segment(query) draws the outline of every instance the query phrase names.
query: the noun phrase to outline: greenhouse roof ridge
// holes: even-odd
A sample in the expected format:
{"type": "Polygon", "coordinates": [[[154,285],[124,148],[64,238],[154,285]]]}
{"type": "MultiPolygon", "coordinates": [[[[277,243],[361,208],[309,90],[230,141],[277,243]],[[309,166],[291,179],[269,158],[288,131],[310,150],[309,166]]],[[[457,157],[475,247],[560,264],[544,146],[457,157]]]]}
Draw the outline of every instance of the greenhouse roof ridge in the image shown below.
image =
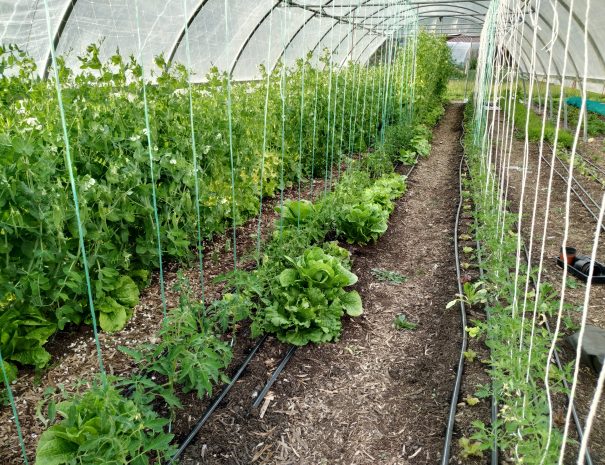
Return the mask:
{"type": "MultiPolygon", "coordinates": [[[[558,73],[563,69],[566,29],[569,20],[571,25],[568,63],[565,80],[577,81],[581,76],[582,65],[578,50],[583,48],[584,24],[587,2],[575,2],[573,12],[571,0],[559,0],[555,6],[530,0],[317,0],[131,0],[0,0],[0,43],[16,44],[33,58],[42,77],[47,77],[51,63],[50,50],[52,45],[59,55],[66,55],[66,64],[77,71],[79,66],[78,56],[92,43],[99,43],[100,60],[106,59],[117,50],[122,54],[139,56],[148,71],[153,69],[153,59],[162,53],[169,62],[185,62],[184,42],[188,30],[191,49],[191,69],[196,76],[205,76],[213,65],[231,73],[234,80],[259,79],[259,65],[273,70],[281,59],[288,65],[311,52],[313,63],[320,64],[320,57],[326,48],[333,54],[333,63],[342,66],[349,60],[366,64],[384,42],[394,36],[404,40],[411,32],[409,24],[417,19],[420,27],[428,32],[452,36],[480,36],[489,8],[497,6],[514,18],[515,11],[525,11],[524,20],[510,22],[511,49],[519,45],[515,58],[521,62],[522,70],[527,73],[534,61],[538,74],[545,76],[548,72],[549,50],[553,52],[552,73],[558,73]],[[134,35],[135,3],[138,7],[143,48],[139,51],[134,35]],[[532,45],[533,20],[537,28],[536,51],[532,45]],[[50,41],[45,18],[46,3],[51,25],[50,41]],[[551,30],[557,25],[557,34],[551,38],[551,30]],[[524,34],[511,33],[524,28],[524,34]]],[[[592,82],[605,82],[605,54],[599,45],[605,43],[605,32],[596,22],[588,24],[587,38],[590,60],[588,79],[592,82]]],[[[590,18],[605,18],[605,3],[592,0],[590,18]]]]}

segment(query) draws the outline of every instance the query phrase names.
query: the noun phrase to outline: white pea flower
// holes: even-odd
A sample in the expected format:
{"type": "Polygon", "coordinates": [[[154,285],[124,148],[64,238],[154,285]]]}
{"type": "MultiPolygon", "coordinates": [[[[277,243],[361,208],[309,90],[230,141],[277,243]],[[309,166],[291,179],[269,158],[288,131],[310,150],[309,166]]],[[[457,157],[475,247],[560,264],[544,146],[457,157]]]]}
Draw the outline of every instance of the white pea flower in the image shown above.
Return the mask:
{"type": "Polygon", "coordinates": [[[203,150],[202,151],[204,155],[207,155],[209,152],[211,148],[211,146],[207,145],[203,148],[203,150]]]}
{"type": "Polygon", "coordinates": [[[222,135],[221,133],[217,133],[215,137],[216,140],[219,141],[222,139],[222,135]]]}
{"type": "Polygon", "coordinates": [[[133,93],[128,93],[126,96],[128,101],[131,103],[135,102],[137,99],[136,95],[132,94],[133,93]]]}
{"type": "Polygon", "coordinates": [[[181,89],[177,89],[173,91],[173,95],[178,96],[182,96],[188,94],[188,90],[183,88],[181,89]]]}
{"type": "Polygon", "coordinates": [[[96,180],[94,178],[90,177],[89,179],[85,181],[82,187],[82,190],[85,191],[89,190],[91,188],[96,184],[96,180]]]}
{"type": "Polygon", "coordinates": [[[170,164],[175,165],[177,164],[176,158],[175,160],[174,158],[170,160],[170,164]]]}
{"type": "Polygon", "coordinates": [[[140,140],[140,136],[138,135],[134,135],[130,137],[129,140],[133,142],[140,140]]]}
{"type": "Polygon", "coordinates": [[[25,119],[25,123],[31,127],[33,129],[27,129],[30,130],[34,129],[38,130],[42,130],[42,126],[37,119],[38,118],[32,117],[25,119]]]}

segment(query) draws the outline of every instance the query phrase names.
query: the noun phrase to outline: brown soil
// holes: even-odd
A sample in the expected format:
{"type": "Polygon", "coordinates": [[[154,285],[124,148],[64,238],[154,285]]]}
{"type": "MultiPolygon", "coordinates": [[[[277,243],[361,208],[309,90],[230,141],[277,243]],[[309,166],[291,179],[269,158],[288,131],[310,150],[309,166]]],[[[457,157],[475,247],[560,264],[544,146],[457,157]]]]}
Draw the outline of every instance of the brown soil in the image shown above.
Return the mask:
{"type": "MultiPolygon", "coordinates": [[[[527,245],[532,235],[530,225],[535,193],[538,192],[532,263],[537,266],[543,239],[545,247],[542,281],[552,284],[557,292],[562,293],[562,270],[556,264],[563,238],[564,228],[567,183],[554,173],[547,233],[543,234],[546,212],[547,189],[550,172],[549,166],[542,160],[540,177],[538,174],[538,163],[540,159],[538,144],[529,142],[529,162],[526,192],[523,203],[525,213],[521,229],[527,245]]],[[[578,254],[590,255],[595,234],[596,222],[572,192],[570,207],[570,221],[568,245],[578,248],[578,254]]],[[[508,193],[512,211],[519,212],[521,199],[521,187],[524,145],[523,140],[514,139],[510,162],[508,166],[509,184],[508,193]]],[[[587,367],[581,366],[576,405],[582,423],[583,423],[592,400],[596,378],[595,374],[587,367]]],[[[605,464],[605,406],[602,401],[591,435],[590,449],[594,464],[605,464]]],[[[605,287],[596,285],[591,290],[588,318],[588,323],[605,329],[605,287]]],[[[568,277],[565,291],[565,302],[581,308],[586,288],[584,284],[572,277],[568,277]]],[[[602,187],[594,180],[576,173],[575,177],[599,205],[603,194],[602,187]]],[[[560,342],[559,348],[563,364],[574,360],[575,354],[566,343],[560,342]]],[[[597,257],[602,262],[605,258],[605,242],[601,236],[597,257]]],[[[581,315],[580,311],[567,311],[566,314],[578,325],[581,315]]],[[[544,151],[544,155],[550,163],[552,153],[547,146],[544,151]]],[[[559,162],[555,162],[556,169],[565,175],[563,168],[559,162]]],[[[563,330],[563,335],[574,333],[573,329],[563,330]]],[[[504,115],[496,114],[496,118],[501,122],[504,115]]],[[[591,205],[593,210],[598,213],[598,209],[591,205]]],[[[572,423],[571,429],[572,433],[575,429],[572,423]]],[[[555,415],[561,416],[564,410],[555,415]]]]}
{"type": "Polygon", "coordinates": [[[431,157],[421,161],[411,177],[407,194],[397,202],[387,233],[374,246],[350,247],[354,261],[353,271],[360,277],[356,288],[363,297],[365,316],[346,321],[342,338],[338,343],[299,348],[268,396],[270,400],[262,418],[259,411],[251,411],[252,400],[286,349],[269,341],[252,363],[248,373],[239,382],[187,451],[182,463],[189,464],[392,464],[436,464],[441,454],[443,439],[460,347],[460,319],[457,310],[445,311],[445,305],[457,291],[452,243],[455,209],[458,196],[458,163],[461,152],[460,142],[462,106],[449,106],[444,118],[435,131],[431,157]],[[408,280],[400,286],[378,281],[372,272],[376,267],[406,275],[408,280]],[[415,331],[394,329],[393,321],[401,313],[419,325],[415,331]]]}

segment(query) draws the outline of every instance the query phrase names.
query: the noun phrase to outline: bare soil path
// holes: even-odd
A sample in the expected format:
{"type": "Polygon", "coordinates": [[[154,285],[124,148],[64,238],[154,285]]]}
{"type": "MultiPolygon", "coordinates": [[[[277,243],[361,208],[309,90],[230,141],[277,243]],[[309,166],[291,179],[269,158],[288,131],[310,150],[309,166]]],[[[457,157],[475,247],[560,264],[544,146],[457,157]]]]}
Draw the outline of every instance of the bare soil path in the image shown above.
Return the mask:
{"type": "Polygon", "coordinates": [[[356,288],[363,297],[365,316],[345,322],[342,340],[337,343],[299,349],[269,395],[272,399],[262,419],[259,411],[251,412],[252,393],[259,389],[285,349],[274,342],[269,342],[185,454],[184,464],[287,464],[374,465],[435,464],[439,461],[460,346],[460,319],[456,310],[444,310],[457,291],[452,238],[458,194],[458,165],[462,150],[460,145],[462,105],[450,105],[434,133],[433,147],[430,157],[420,162],[409,181],[409,191],[397,203],[387,232],[375,245],[350,249],[353,253],[353,271],[360,277],[356,288]],[[407,277],[407,281],[399,285],[379,281],[372,272],[373,268],[394,271],[407,277]],[[418,325],[416,331],[396,329],[393,322],[400,313],[418,325]]]}

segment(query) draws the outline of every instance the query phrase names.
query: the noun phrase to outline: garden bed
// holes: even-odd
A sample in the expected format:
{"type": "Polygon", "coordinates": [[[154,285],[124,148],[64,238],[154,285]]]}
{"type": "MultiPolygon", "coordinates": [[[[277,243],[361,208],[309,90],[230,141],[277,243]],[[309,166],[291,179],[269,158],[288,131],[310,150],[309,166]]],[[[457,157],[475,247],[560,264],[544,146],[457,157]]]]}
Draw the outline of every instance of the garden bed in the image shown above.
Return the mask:
{"type": "MultiPolygon", "coordinates": [[[[542,281],[550,283],[560,295],[562,270],[557,266],[556,259],[559,255],[563,237],[567,184],[554,173],[552,188],[548,230],[545,240],[545,255],[542,281]]],[[[542,243],[549,168],[543,161],[540,177],[538,179],[538,168],[539,152],[538,143],[530,142],[528,173],[524,204],[525,214],[521,230],[525,243],[529,247],[531,213],[535,194],[538,188],[538,207],[533,237],[533,257],[534,265],[542,243]]],[[[592,249],[596,223],[572,192],[570,208],[568,245],[576,247],[579,254],[588,255],[592,249]]],[[[512,140],[512,149],[509,168],[509,198],[513,212],[518,212],[520,205],[521,184],[524,148],[523,141],[516,138],[512,140]]],[[[580,370],[578,389],[575,403],[582,423],[588,411],[596,382],[596,376],[588,367],[582,366],[580,370]]],[[[599,432],[605,428],[605,407],[601,404],[595,423],[589,446],[593,463],[605,463],[605,438],[599,432]]],[[[601,286],[592,286],[587,324],[605,328],[605,289],[601,286]]],[[[571,275],[567,278],[564,301],[577,307],[582,305],[586,286],[571,275]]],[[[581,175],[575,174],[583,186],[598,202],[601,198],[602,192],[597,183],[581,175]]],[[[580,321],[581,313],[576,311],[565,311],[565,322],[571,329],[563,330],[563,335],[568,334],[576,328],[580,321]]],[[[575,353],[565,342],[558,344],[563,364],[571,362],[575,359],[575,353]]],[[[555,425],[561,428],[566,408],[565,402],[558,401],[558,408],[555,412],[555,425]]],[[[605,256],[605,243],[600,241],[597,258],[602,260],[605,256]]],[[[552,153],[545,150],[544,155],[549,161],[552,153]]],[[[504,116],[503,112],[497,115],[500,122],[504,116]]],[[[575,432],[573,425],[570,430],[572,438],[575,432]]],[[[551,328],[555,321],[551,319],[551,328]]],[[[556,168],[562,170],[560,164],[556,168]]]]}
{"type": "Polygon", "coordinates": [[[365,316],[345,322],[342,339],[338,343],[300,348],[268,396],[270,400],[262,418],[259,411],[251,411],[253,397],[286,349],[271,342],[251,364],[249,374],[243,377],[185,454],[184,463],[232,464],[243,463],[290,464],[323,463],[338,464],[397,463],[435,464],[443,449],[443,437],[460,346],[460,324],[458,312],[444,308],[457,291],[451,239],[457,194],[461,106],[451,106],[435,131],[431,156],[420,162],[411,178],[409,192],[397,202],[388,231],[375,245],[349,248],[353,255],[353,271],[360,279],[356,286],[365,304],[365,316]],[[407,277],[403,284],[392,284],[377,277],[377,269],[394,272],[407,277]],[[394,322],[400,314],[417,326],[415,330],[395,329],[394,322]]]}

